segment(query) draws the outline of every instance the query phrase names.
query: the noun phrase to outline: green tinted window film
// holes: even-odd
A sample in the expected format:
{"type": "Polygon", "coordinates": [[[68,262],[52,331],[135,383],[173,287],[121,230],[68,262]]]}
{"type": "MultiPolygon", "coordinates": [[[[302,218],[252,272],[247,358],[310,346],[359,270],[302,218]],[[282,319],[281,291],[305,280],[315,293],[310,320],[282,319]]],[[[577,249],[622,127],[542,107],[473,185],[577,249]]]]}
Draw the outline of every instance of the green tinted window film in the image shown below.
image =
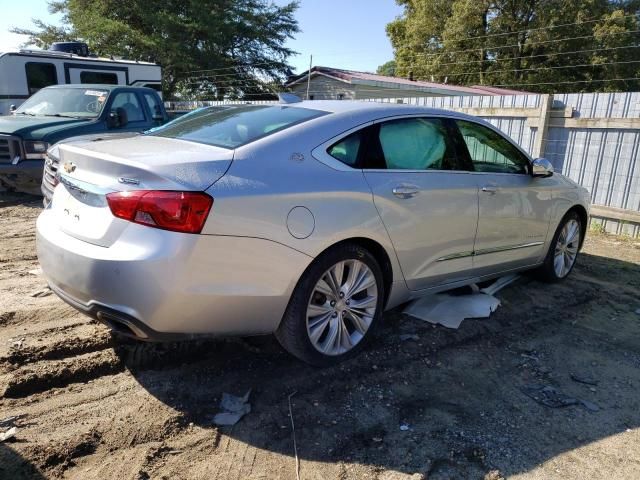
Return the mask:
{"type": "Polygon", "coordinates": [[[527,173],[528,159],[509,141],[501,135],[494,131],[482,125],[461,120],[455,120],[458,126],[467,147],[475,171],[482,172],[507,173],[527,173]]]}
{"type": "Polygon", "coordinates": [[[361,130],[346,137],[329,148],[328,151],[329,155],[330,155],[343,163],[352,167],[355,167],[358,157],[359,150],[362,142],[363,133],[361,130]]]}
{"type": "Polygon", "coordinates": [[[446,138],[447,133],[445,125],[438,119],[411,118],[386,122],[380,125],[379,138],[387,169],[398,169],[421,170],[435,169],[439,170],[451,168],[446,138]]]}

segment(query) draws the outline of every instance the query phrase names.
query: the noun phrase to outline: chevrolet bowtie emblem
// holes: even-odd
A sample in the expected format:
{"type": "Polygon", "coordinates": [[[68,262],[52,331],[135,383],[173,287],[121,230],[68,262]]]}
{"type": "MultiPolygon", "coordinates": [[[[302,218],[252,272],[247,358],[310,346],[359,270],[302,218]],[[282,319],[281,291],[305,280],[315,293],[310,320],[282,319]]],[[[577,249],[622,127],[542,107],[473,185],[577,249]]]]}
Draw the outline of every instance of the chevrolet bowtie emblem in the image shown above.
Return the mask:
{"type": "Polygon", "coordinates": [[[70,162],[66,162],[63,166],[64,171],[67,173],[71,173],[76,170],[76,166],[74,163],[70,162]]]}

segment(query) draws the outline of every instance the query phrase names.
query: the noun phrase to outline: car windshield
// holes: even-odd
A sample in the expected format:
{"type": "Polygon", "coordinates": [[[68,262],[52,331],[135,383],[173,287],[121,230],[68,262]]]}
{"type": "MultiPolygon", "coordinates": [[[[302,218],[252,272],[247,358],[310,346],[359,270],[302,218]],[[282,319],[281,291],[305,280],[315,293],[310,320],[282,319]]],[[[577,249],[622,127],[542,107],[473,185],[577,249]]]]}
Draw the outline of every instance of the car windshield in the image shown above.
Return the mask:
{"type": "Polygon", "coordinates": [[[156,131],[147,133],[148,135],[172,138],[207,144],[232,149],[249,143],[258,139],[298,124],[326,114],[327,112],[303,108],[278,105],[267,105],[263,106],[240,106],[221,110],[203,109],[180,118],[156,131]]]}
{"type": "Polygon", "coordinates": [[[96,88],[46,88],[40,90],[26,101],[16,110],[15,114],[20,115],[65,117],[82,118],[94,118],[98,116],[106,102],[109,92],[108,90],[96,88]]]}

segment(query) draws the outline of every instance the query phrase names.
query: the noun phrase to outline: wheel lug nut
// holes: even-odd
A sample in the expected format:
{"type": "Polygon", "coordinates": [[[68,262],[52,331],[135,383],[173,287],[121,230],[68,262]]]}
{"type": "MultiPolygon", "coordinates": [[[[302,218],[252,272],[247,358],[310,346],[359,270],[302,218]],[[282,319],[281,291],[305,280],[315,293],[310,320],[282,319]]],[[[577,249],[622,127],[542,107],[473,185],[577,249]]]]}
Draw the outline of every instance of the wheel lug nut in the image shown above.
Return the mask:
{"type": "Polygon", "coordinates": [[[346,300],[346,305],[350,305],[350,300],[346,300]]]}
{"type": "Polygon", "coordinates": [[[333,312],[332,317],[335,318],[339,315],[338,314],[337,312],[333,312]]]}
{"type": "Polygon", "coordinates": [[[341,297],[339,298],[344,298],[344,293],[342,292],[340,292],[339,296],[341,297]]]}
{"type": "Polygon", "coordinates": [[[330,303],[331,307],[333,307],[337,304],[336,303],[335,301],[331,301],[330,303]]]}

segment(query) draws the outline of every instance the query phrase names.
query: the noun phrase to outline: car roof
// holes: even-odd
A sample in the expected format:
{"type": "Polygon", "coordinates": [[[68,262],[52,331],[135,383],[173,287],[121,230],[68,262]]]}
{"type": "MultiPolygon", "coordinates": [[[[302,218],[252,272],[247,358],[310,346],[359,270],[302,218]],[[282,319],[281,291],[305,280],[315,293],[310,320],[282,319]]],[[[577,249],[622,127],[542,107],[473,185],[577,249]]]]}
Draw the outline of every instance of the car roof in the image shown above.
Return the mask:
{"type": "Polygon", "coordinates": [[[336,114],[369,114],[373,116],[382,115],[380,116],[409,115],[415,114],[424,115],[435,115],[439,116],[444,115],[464,119],[471,119],[478,121],[479,119],[468,115],[450,110],[433,108],[422,106],[404,104],[367,101],[349,100],[310,100],[293,103],[281,104],[289,106],[323,111],[336,114]]]}

